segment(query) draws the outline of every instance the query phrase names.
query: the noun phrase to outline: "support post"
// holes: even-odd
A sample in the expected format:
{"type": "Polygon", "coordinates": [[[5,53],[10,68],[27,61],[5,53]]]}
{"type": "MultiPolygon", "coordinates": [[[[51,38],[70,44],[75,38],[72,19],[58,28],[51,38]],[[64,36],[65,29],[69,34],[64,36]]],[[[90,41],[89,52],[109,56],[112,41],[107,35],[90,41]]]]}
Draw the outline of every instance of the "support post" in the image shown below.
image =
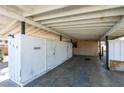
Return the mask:
{"type": "Polygon", "coordinates": [[[60,35],[60,41],[62,41],[62,35],[60,35]]]}
{"type": "Polygon", "coordinates": [[[109,71],[109,45],[108,40],[108,36],[104,37],[106,38],[106,67],[109,71]]]}
{"type": "Polygon", "coordinates": [[[101,60],[101,41],[99,41],[99,57],[101,60]]]}
{"type": "Polygon", "coordinates": [[[102,56],[104,56],[104,49],[102,45],[101,57],[102,56]]]}
{"type": "Polygon", "coordinates": [[[25,22],[23,20],[21,23],[21,34],[25,34],[25,22]]]}
{"type": "Polygon", "coordinates": [[[72,40],[71,38],[71,42],[72,44],[72,40]]]}

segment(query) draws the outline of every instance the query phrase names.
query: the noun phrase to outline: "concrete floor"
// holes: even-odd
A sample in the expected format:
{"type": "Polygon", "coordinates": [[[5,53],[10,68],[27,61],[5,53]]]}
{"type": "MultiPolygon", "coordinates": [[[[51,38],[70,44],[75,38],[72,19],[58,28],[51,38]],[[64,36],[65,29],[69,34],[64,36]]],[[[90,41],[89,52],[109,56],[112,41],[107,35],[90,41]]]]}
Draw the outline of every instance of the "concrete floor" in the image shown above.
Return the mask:
{"type": "MultiPolygon", "coordinates": [[[[110,71],[108,71],[106,70],[104,65],[102,61],[101,63],[98,58],[94,57],[76,56],[74,56],[74,57],[67,61],[63,64],[56,68],[44,75],[33,81],[27,85],[25,86],[28,87],[124,87],[124,72],[110,71]],[[85,58],[91,58],[89,59],[85,60],[87,59],[85,58]]],[[[9,80],[7,80],[5,81],[0,83],[0,86],[5,86],[3,87],[12,86],[17,86],[16,84],[9,80]]]]}
{"type": "Polygon", "coordinates": [[[4,80],[8,79],[8,66],[7,68],[8,64],[7,62],[4,63],[0,63],[0,82],[4,81],[4,80]]]}

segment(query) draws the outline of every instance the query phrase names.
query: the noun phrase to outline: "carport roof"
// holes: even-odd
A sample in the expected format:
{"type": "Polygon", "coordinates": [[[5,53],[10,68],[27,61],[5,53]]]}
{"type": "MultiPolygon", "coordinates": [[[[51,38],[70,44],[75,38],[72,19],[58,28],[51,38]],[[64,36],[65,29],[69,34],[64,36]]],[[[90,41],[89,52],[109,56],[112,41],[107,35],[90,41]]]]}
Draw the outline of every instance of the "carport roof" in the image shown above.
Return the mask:
{"type": "Polygon", "coordinates": [[[93,40],[97,40],[104,39],[104,38],[106,35],[112,37],[110,38],[115,38],[124,35],[124,10],[124,6],[112,5],[13,5],[5,6],[7,5],[3,5],[1,6],[0,7],[0,34],[4,39],[4,36],[9,34],[10,33],[15,33],[19,31],[20,30],[19,26],[20,26],[19,22],[21,21],[25,21],[28,25],[27,24],[27,29],[32,29],[35,31],[37,31],[39,27],[39,29],[43,29],[46,31],[48,31],[57,34],[62,35],[66,37],[74,39],[93,40]],[[35,27],[31,27],[32,24],[35,27]],[[9,31],[12,30],[13,32],[9,31]]]}

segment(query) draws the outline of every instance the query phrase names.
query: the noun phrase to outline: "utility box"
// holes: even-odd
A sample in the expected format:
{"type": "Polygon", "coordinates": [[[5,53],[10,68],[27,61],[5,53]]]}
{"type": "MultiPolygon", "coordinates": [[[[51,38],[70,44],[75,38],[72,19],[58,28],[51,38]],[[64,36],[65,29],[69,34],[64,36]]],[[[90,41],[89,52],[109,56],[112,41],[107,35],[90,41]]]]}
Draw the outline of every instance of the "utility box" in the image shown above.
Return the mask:
{"type": "Polygon", "coordinates": [[[72,44],[70,43],[59,41],[55,41],[47,39],[39,38],[32,37],[24,35],[18,35],[16,36],[9,36],[8,39],[8,44],[9,62],[9,76],[11,80],[12,80],[21,86],[23,86],[30,82],[31,81],[46,73],[57,66],[61,64],[65,61],[72,57],[72,44]]]}

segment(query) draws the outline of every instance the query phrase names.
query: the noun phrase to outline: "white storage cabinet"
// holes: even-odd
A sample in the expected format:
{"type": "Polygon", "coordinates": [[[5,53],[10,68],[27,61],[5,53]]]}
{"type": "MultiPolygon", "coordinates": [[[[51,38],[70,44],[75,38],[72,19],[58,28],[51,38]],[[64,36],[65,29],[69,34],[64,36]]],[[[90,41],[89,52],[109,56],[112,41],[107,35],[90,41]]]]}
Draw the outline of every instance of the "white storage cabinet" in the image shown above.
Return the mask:
{"type": "Polygon", "coordinates": [[[23,86],[30,82],[31,81],[44,74],[50,70],[61,64],[65,61],[72,57],[72,44],[70,43],[59,41],[44,39],[40,38],[36,38],[24,35],[18,35],[14,37],[8,37],[9,62],[9,75],[11,80],[12,80],[21,86],[23,86]]]}
{"type": "Polygon", "coordinates": [[[9,38],[9,44],[8,42],[9,46],[9,73],[10,79],[22,86],[26,84],[35,78],[45,73],[46,69],[46,41],[45,39],[41,39],[27,36],[23,35],[19,35],[21,36],[15,36],[14,38],[10,37],[9,38]]]}

